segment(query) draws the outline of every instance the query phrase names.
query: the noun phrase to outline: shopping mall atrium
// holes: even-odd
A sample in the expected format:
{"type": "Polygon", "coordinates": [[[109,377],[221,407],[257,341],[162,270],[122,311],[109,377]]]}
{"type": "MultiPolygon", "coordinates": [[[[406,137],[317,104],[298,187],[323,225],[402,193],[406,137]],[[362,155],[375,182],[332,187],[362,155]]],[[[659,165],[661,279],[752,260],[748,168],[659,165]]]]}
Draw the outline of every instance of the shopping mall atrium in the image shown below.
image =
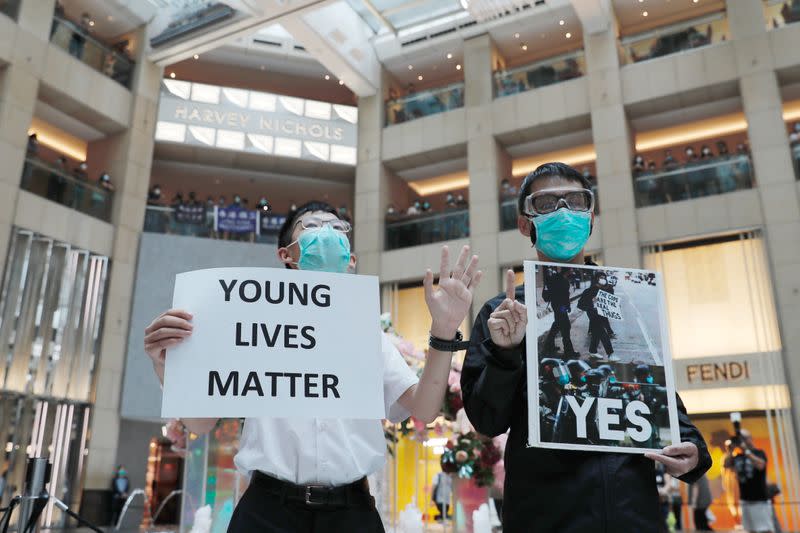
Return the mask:
{"type": "MultiPolygon", "coordinates": [[[[162,386],[144,349],[146,326],[171,306],[177,273],[220,267],[284,267],[278,252],[281,227],[298,207],[312,200],[328,203],[334,216],[348,223],[356,274],[378,277],[381,328],[415,375],[422,375],[432,331],[423,281],[427,268],[438,273],[443,244],[455,255],[467,244],[478,257],[483,275],[461,329],[467,339],[484,302],[503,292],[509,268],[523,284],[523,261],[537,260],[537,250],[520,231],[528,222],[522,212],[523,178],[545,162],[562,162],[576,169],[592,188],[593,224],[584,255],[599,266],[657,271],[666,321],[662,331],[671,356],[667,373],[713,460],[704,477],[711,495],[704,511],[718,531],[743,530],[740,489],[727,459],[733,412],[764,454],[777,531],[800,531],[800,91],[800,0],[0,0],[0,254],[5,258],[0,297],[0,344],[6,352],[0,370],[0,431],[5,451],[0,481],[0,507],[10,506],[31,482],[29,458],[47,457],[51,468],[39,524],[46,529],[79,528],[55,499],[90,523],[111,531],[224,531],[251,478],[234,465],[244,418],[223,418],[206,434],[192,433],[179,421],[162,417],[162,386]],[[202,529],[204,505],[213,525],[202,529]]],[[[430,423],[413,417],[383,421],[386,463],[367,477],[385,531],[502,531],[503,443],[474,432],[460,396],[464,351],[456,351],[440,412],[430,423]],[[472,439],[495,463],[444,469],[453,449],[472,439]]],[[[700,531],[690,484],[668,484],[663,530],[700,531]]],[[[313,447],[328,429],[316,418],[316,433],[293,445],[313,447]]],[[[619,347],[626,340],[608,331],[619,347]]]]}

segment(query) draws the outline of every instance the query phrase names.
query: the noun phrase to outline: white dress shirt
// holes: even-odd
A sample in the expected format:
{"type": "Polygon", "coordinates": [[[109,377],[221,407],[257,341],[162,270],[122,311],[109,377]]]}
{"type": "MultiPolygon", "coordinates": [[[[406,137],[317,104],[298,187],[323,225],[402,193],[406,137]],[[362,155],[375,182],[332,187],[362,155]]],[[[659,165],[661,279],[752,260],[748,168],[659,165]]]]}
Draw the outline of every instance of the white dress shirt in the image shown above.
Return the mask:
{"type": "MultiPolygon", "coordinates": [[[[364,419],[293,419],[291,418],[246,418],[240,441],[239,450],[233,461],[244,476],[256,470],[279,479],[297,484],[343,485],[355,481],[380,469],[385,462],[386,444],[381,421],[364,419]]],[[[418,378],[385,334],[382,339],[384,398],[387,419],[395,423],[403,420],[410,415],[397,401],[404,392],[418,382],[418,378]]]]}

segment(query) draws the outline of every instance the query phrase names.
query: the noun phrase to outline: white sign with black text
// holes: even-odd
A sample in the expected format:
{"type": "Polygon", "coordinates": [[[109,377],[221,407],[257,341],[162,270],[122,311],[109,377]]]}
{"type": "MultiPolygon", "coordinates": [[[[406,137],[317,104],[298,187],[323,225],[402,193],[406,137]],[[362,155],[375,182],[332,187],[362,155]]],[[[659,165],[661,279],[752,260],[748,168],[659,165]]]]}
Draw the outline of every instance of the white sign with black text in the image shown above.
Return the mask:
{"type": "Polygon", "coordinates": [[[172,306],[192,313],[193,334],[167,353],[162,408],[162,417],[289,417],[378,419],[386,417],[383,399],[383,364],[379,319],[378,282],[377,277],[268,268],[218,268],[181,273],[176,276],[172,306]]]}
{"type": "Polygon", "coordinates": [[[618,320],[622,320],[622,316],[620,306],[620,298],[603,290],[598,290],[595,302],[597,313],[601,316],[611,319],[618,320]]]}

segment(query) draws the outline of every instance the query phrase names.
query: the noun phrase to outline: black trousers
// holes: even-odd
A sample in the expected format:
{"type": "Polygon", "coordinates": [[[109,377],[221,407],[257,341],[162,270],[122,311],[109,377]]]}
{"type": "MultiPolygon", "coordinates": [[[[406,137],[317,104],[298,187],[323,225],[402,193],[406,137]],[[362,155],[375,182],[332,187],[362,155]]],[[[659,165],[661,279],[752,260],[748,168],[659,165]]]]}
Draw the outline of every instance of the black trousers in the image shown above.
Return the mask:
{"type": "Polygon", "coordinates": [[[605,350],[606,354],[610,356],[614,351],[607,331],[605,325],[601,319],[602,317],[595,312],[592,312],[589,316],[590,345],[589,349],[591,353],[597,353],[598,345],[601,342],[605,350]]]}
{"type": "Polygon", "coordinates": [[[283,498],[279,495],[267,491],[255,483],[251,483],[236,507],[227,530],[228,533],[367,533],[384,533],[383,525],[372,498],[367,495],[362,499],[340,506],[316,505],[308,505],[303,502],[283,498]]]}
{"type": "Polygon", "coordinates": [[[555,350],[555,337],[557,332],[561,333],[564,349],[564,355],[570,355],[574,353],[574,349],[571,340],[571,325],[568,313],[560,309],[553,308],[554,321],[545,339],[543,348],[547,355],[551,355],[555,350]]]}
{"type": "Polygon", "coordinates": [[[693,514],[695,526],[695,530],[700,531],[712,531],[707,518],[706,514],[707,508],[696,508],[693,510],[693,514]]]}

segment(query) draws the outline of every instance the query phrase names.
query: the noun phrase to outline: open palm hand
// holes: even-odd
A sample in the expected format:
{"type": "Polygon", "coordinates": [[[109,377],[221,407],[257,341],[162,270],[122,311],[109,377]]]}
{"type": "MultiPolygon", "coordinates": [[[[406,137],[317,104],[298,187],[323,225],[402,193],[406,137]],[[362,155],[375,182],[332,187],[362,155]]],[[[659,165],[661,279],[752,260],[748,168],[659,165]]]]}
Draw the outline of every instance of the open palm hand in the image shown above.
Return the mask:
{"type": "Polygon", "coordinates": [[[478,285],[482,276],[482,272],[477,270],[478,256],[469,256],[470,246],[464,246],[453,269],[450,268],[450,254],[447,246],[442,246],[438,288],[434,290],[433,283],[433,272],[429,269],[426,273],[423,282],[425,293],[425,300],[432,318],[431,334],[439,338],[448,340],[454,338],[459,326],[466,317],[470,309],[475,289],[478,285]]]}

